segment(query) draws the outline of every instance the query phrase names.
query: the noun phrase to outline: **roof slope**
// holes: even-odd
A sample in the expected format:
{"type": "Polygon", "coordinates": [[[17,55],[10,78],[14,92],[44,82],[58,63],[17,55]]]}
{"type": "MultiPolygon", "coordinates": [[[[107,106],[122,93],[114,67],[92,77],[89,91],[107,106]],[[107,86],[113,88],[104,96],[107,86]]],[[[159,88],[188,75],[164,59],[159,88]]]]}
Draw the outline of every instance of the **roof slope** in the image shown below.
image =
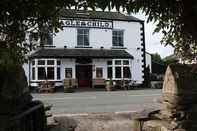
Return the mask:
{"type": "Polygon", "coordinates": [[[129,53],[124,50],[119,50],[101,49],[41,49],[30,55],[30,58],[133,58],[133,56],[129,54],[129,53]]]}
{"type": "Polygon", "coordinates": [[[143,22],[144,21],[137,18],[130,15],[131,16],[128,16],[119,12],[112,12],[96,11],[92,11],[76,10],[63,10],[59,12],[61,13],[59,14],[61,14],[63,18],[76,18],[93,19],[97,19],[110,20],[127,21],[143,22]]]}

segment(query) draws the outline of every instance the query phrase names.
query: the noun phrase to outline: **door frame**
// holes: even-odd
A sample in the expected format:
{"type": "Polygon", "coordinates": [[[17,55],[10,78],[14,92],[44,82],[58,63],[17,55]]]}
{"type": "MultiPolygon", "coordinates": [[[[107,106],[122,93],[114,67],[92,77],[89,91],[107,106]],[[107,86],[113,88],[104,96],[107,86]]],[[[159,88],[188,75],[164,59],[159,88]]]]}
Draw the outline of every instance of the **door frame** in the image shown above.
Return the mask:
{"type": "Polygon", "coordinates": [[[78,86],[80,89],[80,84],[79,83],[80,79],[78,77],[78,70],[80,66],[90,66],[91,72],[90,70],[91,74],[89,79],[87,79],[89,84],[88,88],[91,88],[92,86],[93,72],[93,64],[78,64],[78,62],[75,66],[75,75],[78,82],[78,86]],[[77,66],[78,66],[78,67],[77,68],[77,66]]]}

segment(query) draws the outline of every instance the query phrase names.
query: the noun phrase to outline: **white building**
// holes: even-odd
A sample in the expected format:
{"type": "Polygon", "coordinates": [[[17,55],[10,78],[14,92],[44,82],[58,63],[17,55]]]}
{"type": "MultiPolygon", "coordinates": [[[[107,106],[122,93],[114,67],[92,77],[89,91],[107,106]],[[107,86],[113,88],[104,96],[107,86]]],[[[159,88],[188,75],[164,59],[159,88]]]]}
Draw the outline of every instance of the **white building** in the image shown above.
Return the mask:
{"type": "Polygon", "coordinates": [[[135,83],[142,84],[144,80],[145,54],[144,22],[132,16],[128,16],[117,12],[85,11],[65,10],[62,14],[62,20],[64,24],[63,30],[56,34],[43,48],[39,48],[29,56],[29,65],[26,69],[28,76],[29,82],[31,86],[38,86],[38,83],[45,80],[54,81],[58,85],[62,85],[65,78],[77,78],[79,87],[91,87],[92,79],[101,79],[109,80],[111,77],[113,81],[125,79],[137,81],[135,83]]]}
{"type": "Polygon", "coordinates": [[[146,69],[148,66],[151,74],[152,72],[152,55],[150,53],[146,52],[145,54],[146,62],[146,69]]]}

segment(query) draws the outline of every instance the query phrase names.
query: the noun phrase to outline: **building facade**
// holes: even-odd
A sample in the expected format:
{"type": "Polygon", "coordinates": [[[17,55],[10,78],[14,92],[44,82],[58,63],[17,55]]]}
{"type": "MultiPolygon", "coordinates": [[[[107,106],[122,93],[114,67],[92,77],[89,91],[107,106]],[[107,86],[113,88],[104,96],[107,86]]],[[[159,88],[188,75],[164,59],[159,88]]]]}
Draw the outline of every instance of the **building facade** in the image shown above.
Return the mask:
{"type": "Polygon", "coordinates": [[[39,82],[46,80],[54,82],[57,87],[63,85],[63,79],[70,78],[77,79],[79,87],[91,87],[92,79],[103,79],[107,80],[111,79],[115,81],[124,79],[136,81],[137,84],[142,84],[144,80],[144,68],[146,64],[145,53],[144,22],[132,16],[130,16],[116,12],[87,11],[66,10],[60,13],[62,14],[63,30],[54,35],[49,34],[48,41],[44,46],[37,49],[29,55],[29,65],[24,66],[29,82],[30,86],[38,86],[39,82]]]}

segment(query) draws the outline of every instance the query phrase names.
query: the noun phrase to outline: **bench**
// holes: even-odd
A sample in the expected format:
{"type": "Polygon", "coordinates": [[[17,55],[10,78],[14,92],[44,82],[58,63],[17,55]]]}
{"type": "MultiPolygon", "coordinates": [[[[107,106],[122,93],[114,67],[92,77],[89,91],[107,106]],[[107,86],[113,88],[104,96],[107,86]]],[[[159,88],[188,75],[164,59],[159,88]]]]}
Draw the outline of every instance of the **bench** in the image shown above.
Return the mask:
{"type": "Polygon", "coordinates": [[[54,82],[46,81],[42,81],[44,82],[40,82],[38,92],[40,93],[44,92],[43,93],[47,92],[45,93],[53,93],[55,90],[54,82]]]}
{"type": "Polygon", "coordinates": [[[92,81],[92,85],[93,87],[98,86],[106,86],[105,79],[93,79],[92,81]]]}

